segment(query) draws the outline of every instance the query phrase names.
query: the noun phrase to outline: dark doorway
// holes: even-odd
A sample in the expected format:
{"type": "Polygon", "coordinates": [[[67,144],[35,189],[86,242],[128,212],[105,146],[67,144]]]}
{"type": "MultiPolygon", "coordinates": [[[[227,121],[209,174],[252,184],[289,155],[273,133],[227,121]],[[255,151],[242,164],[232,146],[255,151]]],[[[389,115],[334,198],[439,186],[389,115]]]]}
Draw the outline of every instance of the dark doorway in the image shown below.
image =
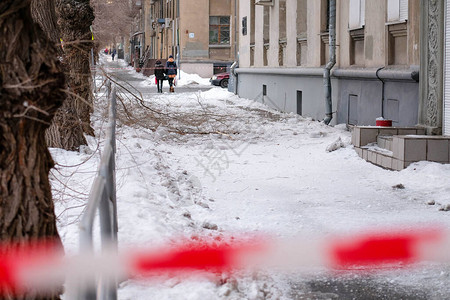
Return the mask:
{"type": "Polygon", "coordinates": [[[349,96],[348,103],[348,124],[353,125],[357,125],[358,123],[358,95],[354,95],[350,94],[349,96]]]}
{"type": "Polygon", "coordinates": [[[297,91],[297,113],[298,115],[302,115],[302,91],[297,91]]]}

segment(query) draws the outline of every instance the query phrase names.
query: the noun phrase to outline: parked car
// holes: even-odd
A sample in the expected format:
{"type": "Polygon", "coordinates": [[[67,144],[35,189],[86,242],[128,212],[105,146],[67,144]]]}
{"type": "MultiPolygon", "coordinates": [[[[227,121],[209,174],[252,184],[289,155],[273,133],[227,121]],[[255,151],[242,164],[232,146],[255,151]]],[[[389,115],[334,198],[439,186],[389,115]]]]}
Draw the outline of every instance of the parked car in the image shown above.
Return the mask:
{"type": "Polygon", "coordinates": [[[225,72],[223,73],[219,73],[214,75],[210,80],[211,84],[218,86],[220,86],[223,88],[227,88],[228,86],[229,76],[230,76],[229,72],[225,72]]]}

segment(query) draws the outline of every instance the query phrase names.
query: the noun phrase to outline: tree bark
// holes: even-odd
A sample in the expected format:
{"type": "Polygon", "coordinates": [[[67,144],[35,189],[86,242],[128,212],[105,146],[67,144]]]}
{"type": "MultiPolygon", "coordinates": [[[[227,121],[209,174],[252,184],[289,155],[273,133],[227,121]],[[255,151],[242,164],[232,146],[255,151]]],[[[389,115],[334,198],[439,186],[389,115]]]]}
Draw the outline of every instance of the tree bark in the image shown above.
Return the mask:
{"type": "MultiPolygon", "coordinates": [[[[65,97],[65,78],[54,46],[37,25],[31,21],[30,0],[1,0],[0,5],[0,170],[0,242],[20,241],[19,243],[36,239],[48,238],[60,241],[56,225],[56,220],[48,176],[53,161],[46,145],[44,135],[56,111],[62,104],[65,97]]],[[[27,295],[23,299],[59,299],[59,291],[52,295],[39,297],[27,295]]],[[[3,297],[7,299],[22,299],[21,297],[3,297]]]]}
{"type": "MultiPolygon", "coordinates": [[[[84,113],[77,110],[76,94],[68,87],[66,97],[68,98],[57,112],[50,127],[46,132],[46,140],[49,147],[60,148],[67,150],[78,150],[81,145],[87,145],[84,135],[84,131],[83,122],[79,115],[84,113]]],[[[58,46],[58,55],[64,59],[64,52],[60,42],[61,34],[58,24],[58,18],[56,12],[56,5],[55,0],[32,0],[31,8],[32,12],[33,20],[40,25],[41,29],[45,32],[48,38],[58,46]]],[[[67,60],[63,60],[66,70],[72,69],[67,60]]]]}
{"type": "Polygon", "coordinates": [[[68,96],[71,104],[70,110],[75,109],[79,120],[85,134],[94,135],[93,130],[90,125],[90,115],[93,107],[91,82],[92,80],[90,68],[90,54],[93,47],[92,34],[90,28],[94,19],[94,13],[89,0],[57,0],[56,5],[59,25],[64,43],[64,62],[68,67],[69,71],[68,76],[68,82],[70,93],[68,96]]]}
{"type": "Polygon", "coordinates": [[[60,56],[64,55],[61,46],[59,29],[57,23],[55,0],[32,0],[31,5],[31,9],[33,20],[40,25],[41,28],[45,33],[50,41],[54,43],[55,46],[58,50],[58,55],[60,56]]]}

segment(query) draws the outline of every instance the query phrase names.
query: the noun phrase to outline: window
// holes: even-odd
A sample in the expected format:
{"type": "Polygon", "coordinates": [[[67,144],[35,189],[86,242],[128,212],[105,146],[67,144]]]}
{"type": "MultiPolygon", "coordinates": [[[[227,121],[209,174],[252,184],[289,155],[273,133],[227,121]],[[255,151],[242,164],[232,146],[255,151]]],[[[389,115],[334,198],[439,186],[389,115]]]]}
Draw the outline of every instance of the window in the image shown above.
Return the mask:
{"type": "Polygon", "coordinates": [[[321,32],[328,32],[329,30],[329,16],[330,4],[330,0],[322,0],[321,3],[321,32]]]}
{"type": "Polygon", "coordinates": [[[270,7],[268,6],[264,6],[263,17],[263,65],[268,67],[269,55],[270,33],[270,7]]]}
{"type": "Polygon", "coordinates": [[[362,28],[365,24],[365,0],[350,0],[349,7],[349,29],[357,29],[362,28]]]}
{"type": "Polygon", "coordinates": [[[264,6],[263,17],[263,40],[264,44],[268,44],[270,39],[270,7],[268,6],[264,6]]]}
{"type": "Polygon", "coordinates": [[[282,40],[286,40],[286,0],[279,0],[279,39],[282,40]]]}
{"type": "Polygon", "coordinates": [[[306,37],[307,27],[307,1],[305,0],[297,0],[297,14],[296,23],[297,33],[297,37],[306,37]]]}
{"type": "Polygon", "coordinates": [[[364,35],[365,15],[365,0],[350,0],[349,5],[349,24],[348,24],[350,36],[350,64],[364,66],[364,35]]]}
{"type": "Polygon", "coordinates": [[[230,45],[230,16],[210,16],[209,39],[209,44],[214,45],[230,45]]]}
{"type": "Polygon", "coordinates": [[[320,54],[320,63],[321,65],[325,65],[329,60],[329,27],[330,5],[330,0],[321,0],[321,31],[320,35],[321,39],[320,54]]]}
{"type": "Polygon", "coordinates": [[[408,61],[408,36],[407,38],[408,24],[405,22],[408,18],[408,0],[387,0],[387,17],[388,45],[388,65],[405,65],[408,61]]]}
{"type": "Polygon", "coordinates": [[[408,18],[408,0],[387,0],[387,22],[403,22],[407,20],[408,18]]]}
{"type": "Polygon", "coordinates": [[[247,16],[246,16],[242,18],[242,35],[245,35],[243,36],[247,35],[247,16]]]}
{"type": "Polygon", "coordinates": [[[250,15],[250,23],[251,21],[250,28],[250,44],[253,45],[255,44],[255,0],[251,0],[250,15]]]}
{"type": "Polygon", "coordinates": [[[286,24],[286,0],[279,0],[279,49],[278,58],[279,66],[283,66],[286,62],[287,57],[286,47],[287,43],[286,24]]]}
{"type": "Polygon", "coordinates": [[[307,54],[307,0],[297,0],[297,16],[296,20],[297,38],[297,49],[296,54],[297,66],[305,65],[307,61],[306,62],[307,54]]]}

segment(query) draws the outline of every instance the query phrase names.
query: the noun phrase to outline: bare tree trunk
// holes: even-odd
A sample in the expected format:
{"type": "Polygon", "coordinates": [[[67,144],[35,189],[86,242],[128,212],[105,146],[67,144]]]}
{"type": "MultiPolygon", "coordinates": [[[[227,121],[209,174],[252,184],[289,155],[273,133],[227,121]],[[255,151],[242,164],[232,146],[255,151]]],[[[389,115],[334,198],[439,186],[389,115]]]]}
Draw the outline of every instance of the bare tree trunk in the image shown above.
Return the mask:
{"type": "Polygon", "coordinates": [[[58,50],[59,57],[63,55],[63,52],[61,46],[59,29],[57,23],[56,9],[55,4],[55,0],[32,0],[31,5],[31,9],[33,20],[38,23],[49,39],[49,40],[53,42],[58,50]]]}
{"type": "MultiPolygon", "coordinates": [[[[77,150],[82,145],[87,144],[84,135],[84,131],[83,122],[80,117],[80,113],[77,109],[77,104],[75,99],[76,95],[69,89],[67,89],[68,93],[67,98],[63,105],[57,112],[50,127],[47,129],[45,137],[49,147],[60,148],[68,150],[77,150]]],[[[59,45],[58,50],[58,55],[64,58],[64,53],[60,41],[61,34],[58,25],[58,19],[56,13],[56,7],[55,0],[32,0],[31,8],[32,12],[33,20],[38,23],[49,39],[57,45],[59,45]]],[[[71,70],[68,61],[64,60],[66,70],[71,70]]]]}
{"type": "Polygon", "coordinates": [[[93,130],[90,125],[90,115],[93,107],[91,82],[92,80],[90,68],[90,54],[93,46],[92,35],[90,28],[94,19],[94,13],[89,0],[57,0],[56,5],[58,17],[58,21],[64,43],[64,51],[65,55],[64,60],[69,69],[68,82],[71,94],[69,94],[69,101],[74,103],[71,109],[75,108],[85,134],[94,135],[93,130]]]}
{"type": "MultiPolygon", "coordinates": [[[[0,147],[0,241],[4,242],[32,240],[38,238],[50,238],[60,241],[56,226],[56,220],[48,176],[53,161],[45,143],[44,134],[59,106],[61,106],[64,98],[65,81],[54,45],[45,35],[35,23],[31,22],[30,0],[1,0],[0,5],[0,147]]],[[[38,297],[28,295],[23,299],[59,299],[59,293],[55,292],[53,296],[38,297]]],[[[14,298],[3,296],[7,299],[14,298]]]]}

